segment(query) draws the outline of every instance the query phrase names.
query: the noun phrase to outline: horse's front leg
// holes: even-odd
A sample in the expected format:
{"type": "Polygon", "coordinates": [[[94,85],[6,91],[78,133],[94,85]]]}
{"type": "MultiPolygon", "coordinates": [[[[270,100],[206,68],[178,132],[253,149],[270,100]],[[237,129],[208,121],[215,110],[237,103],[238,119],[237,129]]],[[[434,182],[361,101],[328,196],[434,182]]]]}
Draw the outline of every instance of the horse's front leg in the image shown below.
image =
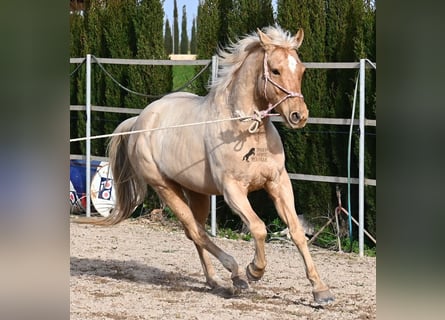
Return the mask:
{"type": "Polygon", "coordinates": [[[325,283],[321,279],[316,268],[309,251],[303,227],[301,225],[298,219],[294,204],[294,197],[290,180],[286,171],[283,170],[278,180],[270,182],[266,185],[266,190],[273,200],[279,216],[288,227],[291,238],[297,247],[304,260],[307,277],[312,285],[314,298],[318,303],[327,303],[333,301],[334,297],[325,283]]]}
{"type": "Polygon", "coordinates": [[[225,200],[232,210],[239,215],[248,228],[254,240],[255,248],[254,260],[246,267],[246,274],[249,280],[254,281],[260,280],[264,274],[266,266],[265,249],[265,241],[267,234],[266,227],[264,223],[257,215],[252,208],[247,197],[247,190],[242,187],[235,181],[225,182],[224,196],[225,200]]]}
{"type": "MultiPolygon", "coordinates": [[[[240,270],[238,264],[234,258],[225,252],[210,240],[202,224],[196,220],[189,206],[184,198],[182,187],[170,181],[164,181],[162,186],[153,186],[154,189],[166,204],[174,213],[183,226],[186,234],[195,244],[200,254],[201,261],[205,264],[204,268],[204,272],[207,272],[207,276],[213,277],[214,273],[210,264],[210,260],[205,253],[201,256],[204,250],[216,257],[226,269],[232,272],[232,281],[235,287],[240,289],[244,289],[248,287],[247,281],[242,279],[240,270]]],[[[214,282],[209,284],[218,286],[217,278],[213,278],[214,282]]]]}

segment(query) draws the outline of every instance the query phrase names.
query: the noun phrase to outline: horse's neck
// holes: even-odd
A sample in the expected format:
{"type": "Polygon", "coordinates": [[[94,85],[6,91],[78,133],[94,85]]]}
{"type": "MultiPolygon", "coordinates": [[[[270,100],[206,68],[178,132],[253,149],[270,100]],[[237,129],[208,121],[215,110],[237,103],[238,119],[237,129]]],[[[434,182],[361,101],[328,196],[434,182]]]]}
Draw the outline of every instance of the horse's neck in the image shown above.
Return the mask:
{"type": "MultiPolygon", "coordinates": [[[[256,116],[256,112],[267,108],[267,102],[262,95],[263,89],[258,81],[261,79],[263,68],[262,62],[263,56],[262,52],[252,52],[246,59],[241,67],[237,70],[236,75],[226,88],[210,92],[207,97],[210,105],[212,105],[211,118],[216,117],[223,118],[256,116]]],[[[234,121],[227,125],[233,129],[245,133],[247,137],[254,138],[259,141],[265,139],[270,135],[275,135],[276,130],[268,117],[262,119],[262,122],[258,128],[251,133],[249,131],[253,122],[249,121],[234,121]]]]}
{"type": "Polygon", "coordinates": [[[228,96],[227,101],[232,112],[232,114],[238,114],[242,116],[252,116],[257,111],[264,109],[265,100],[259,96],[257,88],[257,82],[259,78],[259,73],[263,69],[257,61],[260,57],[260,53],[251,53],[245,61],[238,71],[237,76],[231,83],[228,89],[228,96]]]}

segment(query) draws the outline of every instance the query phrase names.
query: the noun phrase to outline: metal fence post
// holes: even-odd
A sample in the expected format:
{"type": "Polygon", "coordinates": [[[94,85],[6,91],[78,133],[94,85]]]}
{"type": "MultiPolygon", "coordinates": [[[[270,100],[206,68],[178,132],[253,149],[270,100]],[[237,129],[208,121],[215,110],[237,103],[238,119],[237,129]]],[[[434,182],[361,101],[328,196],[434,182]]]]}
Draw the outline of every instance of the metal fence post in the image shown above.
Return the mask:
{"type": "Polygon", "coordinates": [[[364,167],[365,127],[365,59],[360,59],[360,98],[359,121],[359,130],[360,134],[359,147],[359,210],[359,256],[362,257],[364,256],[364,167]]]}
{"type": "Polygon", "coordinates": [[[87,54],[86,59],[86,139],[86,199],[86,216],[89,217],[91,216],[91,209],[90,205],[91,197],[91,185],[90,187],[91,181],[91,142],[90,138],[91,132],[91,54],[87,54]]]}
{"type": "MultiPolygon", "coordinates": [[[[211,234],[212,236],[216,236],[216,197],[215,195],[211,195],[211,234]]],[[[216,55],[212,56],[212,82],[216,80],[218,72],[218,58],[216,55]]]]}

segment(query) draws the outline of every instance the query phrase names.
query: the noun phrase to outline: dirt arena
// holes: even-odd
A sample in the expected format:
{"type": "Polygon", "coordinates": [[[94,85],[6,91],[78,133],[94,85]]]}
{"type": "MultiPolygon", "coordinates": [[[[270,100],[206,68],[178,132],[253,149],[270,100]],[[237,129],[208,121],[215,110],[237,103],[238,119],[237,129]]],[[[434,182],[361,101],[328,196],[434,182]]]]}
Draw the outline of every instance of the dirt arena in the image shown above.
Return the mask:
{"type": "MultiPolygon", "coordinates": [[[[250,288],[230,298],[223,297],[206,286],[198,256],[194,245],[186,238],[180,226],[156,222],[143,218],[125,221],[113,227],[100,227],[71,223],[70,228],[71,239],[70,320],[84,320],[107,319],[122,320],[145,319],[282,319],[376,319],[376,259],[368,257],[360,258],[355,254],[338,253],[311,246],[312,255],[321,276],[330,287],[336,298],[332,304],[321,306],[313,301],[310,284],[305,276],[304,265],[296,247],[287,242],[266,243],[267,270],[262,280],[252,284],[250,288]]],[[[234,257],[243,268],[253,259],[253,242],[215,238],[214,242],[234,257]]],[[[214,264],[221,278],[230,285],[230,274],[214,259],[214,264]]]]}

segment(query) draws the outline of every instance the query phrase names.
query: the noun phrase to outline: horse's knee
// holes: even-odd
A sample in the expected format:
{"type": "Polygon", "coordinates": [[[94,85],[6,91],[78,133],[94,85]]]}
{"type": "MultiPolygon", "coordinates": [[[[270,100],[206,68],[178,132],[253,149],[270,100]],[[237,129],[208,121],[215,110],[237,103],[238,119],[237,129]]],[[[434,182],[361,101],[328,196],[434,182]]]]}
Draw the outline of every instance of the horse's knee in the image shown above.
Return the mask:
{"type": "Polygon", "coordinates": [[[289,233],[293,241],[297,247],[299,247],[307,245],[307,241],[306,236],[304,232],[303,228],[292,228],[294,229],[289,228],[289,233]]]}
{"type": "Polygon", "coordinates": [[[262,222],[261,220],[254,224],[251,224],[250,229],[250,231],[252,235],[256,241],[265,241],[265,240],[267,236],[267,230],[265,225],[263,221],[262,222]]]}

